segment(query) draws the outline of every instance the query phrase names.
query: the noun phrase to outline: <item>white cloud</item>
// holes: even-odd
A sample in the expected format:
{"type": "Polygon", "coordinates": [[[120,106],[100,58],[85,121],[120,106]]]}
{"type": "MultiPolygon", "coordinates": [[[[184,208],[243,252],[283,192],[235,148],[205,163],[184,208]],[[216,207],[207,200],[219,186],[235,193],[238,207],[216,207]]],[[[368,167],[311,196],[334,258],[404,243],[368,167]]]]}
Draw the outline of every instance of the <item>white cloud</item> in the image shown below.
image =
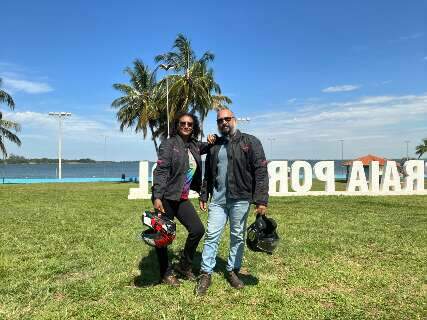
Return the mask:
{"type": "Polygon", "coordinates": [[[42,82],[32,81],[20,79],[15,79],[7,77],[2,77],[5,88],[8,88],[10,91],[15,92],[22,91],[27,93],[32,94],[44,93],[53,91],[53,89],[48,83],[42,82]]]}
{"type": "Polygon", "coordinates": [[[411,34],[410,35],[402,36],[398,39],[402,41],[408,40],[411,40],[419,38],[425,35],[423,34],[425,33],[419,32],[411,34]]]}
{"type": "Polygon", "coordinates": [[[303,105],[296,110],[284,112],[265,113],[251,117],[251,124],[242,130],[255,135],[263,141],[268,157],[270,152],[270,145],[267,138],[272,137],[276,138],[273,154],[275,158],[327,159],[341,156],[336,143],[339,139],[347,140],[345,157],[352,158],[369,153],[398,158],[406,153],[406,146],[403,150],[404,140],[418,141],[424,137],[427,120],[427,93],[419,95],[393,96],[380,96],[362,97],[353,101],[312,104],[307,108],[303,105]]]}
{"type": "Polygon", "coordinates": [[[424,33],[422,32],[416,32],[414,33],[402,36],[398,37],[400,38],[396,38],[388,41],[390,42],[388,43],[396,43],[400,42],[407,41],[415,40],[424,36],[424,33]]]}
{"type": "MultiPolygon", "coordinates": [[[[108,160],[137,160],[144,159],[155,160],[155,155],[154,148],[149,136],[144,141],[141,133],[135,134],[134,130],[127,129],[122,132],[119,131],[119,124],[109,118],[104,119],[100,119],[97,115],[88,117],[73,113],[71,117],[68,117],[63,120],[63,146],[64,158],[70,159],[89,158],[100,160],[104,159],[104,151],[108,160]],[[103,149],[106,142],[106,150],[103,149]]],[[[5,119],[16,121],[21,124],[22,129],[19,135],[23,145],[19,148],[12,144],[8,144],[8,150],[12,153],[22,155],[28,157],[55,157],[57,151],[58,127],[58,120],[45,113],[35,112],[31,111],[15,112],[6,111],[4,114],[5,119]]]]}
{"type": "Polygon", "coordinates": [[[339,86],[334,86],[328,87],[322,90],[322,92],[326,93],[345,92],[357,90],[361,87],[357,85],[337,85],[339,86]]]}
{"type": "Polygon", "coordinates": [[[289,99],[288,102],[288,103],[292,103],[291,104],[295,102],[296,102],[297,99],[295,98],[291,98],[293,99],[289,99]]]}

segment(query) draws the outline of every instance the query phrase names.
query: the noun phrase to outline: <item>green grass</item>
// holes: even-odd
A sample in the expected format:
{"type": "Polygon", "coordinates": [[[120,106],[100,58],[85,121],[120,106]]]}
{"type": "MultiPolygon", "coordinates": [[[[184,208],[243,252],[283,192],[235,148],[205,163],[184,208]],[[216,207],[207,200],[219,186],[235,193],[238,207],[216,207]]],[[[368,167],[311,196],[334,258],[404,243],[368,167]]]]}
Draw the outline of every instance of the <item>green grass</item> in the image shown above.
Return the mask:
{"type": "MultiPolygon", "coordinates": [[[[427,196],[371,197],[292,197],[271,199],[270,213],[278,222],[282,241],[276,253],[272,256],[246,251],[244,265],[246,287],[240,291],[231,289],[222,275],[227,254],[228,232],[224,234],[212,287],[206,297],[195,297],[193,293],[194,283],[186,281],[178,289],[157,284],[157,263],[152,250],[136,238],[142,228],[140,217],[142,210],[151,204],[145,200],[127,200],[129,184],[42,184],[0,186],[0,319],[88,319],[309,319],[426,319],[427,203],[427,196]]],[[[185,229],[178,223],[178,236],[172,247],[173,254],[177,255],[185,240],[185,229]]],[[[201,213],[202,219],[206,221],[206,213],[201,213]]]]}

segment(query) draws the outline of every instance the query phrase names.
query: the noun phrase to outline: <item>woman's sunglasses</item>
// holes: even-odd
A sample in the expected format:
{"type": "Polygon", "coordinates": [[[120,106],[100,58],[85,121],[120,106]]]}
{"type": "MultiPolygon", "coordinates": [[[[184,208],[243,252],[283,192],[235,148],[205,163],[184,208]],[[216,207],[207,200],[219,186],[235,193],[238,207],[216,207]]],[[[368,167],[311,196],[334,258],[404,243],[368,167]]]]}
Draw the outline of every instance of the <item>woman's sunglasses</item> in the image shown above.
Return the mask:
{"type": "Polygon", "coordinates": [[[186,126],[190,128],[194,127],[193,126],[193,122],[180,121],[179,124],[181,127],[185,127],[186,126]]]}

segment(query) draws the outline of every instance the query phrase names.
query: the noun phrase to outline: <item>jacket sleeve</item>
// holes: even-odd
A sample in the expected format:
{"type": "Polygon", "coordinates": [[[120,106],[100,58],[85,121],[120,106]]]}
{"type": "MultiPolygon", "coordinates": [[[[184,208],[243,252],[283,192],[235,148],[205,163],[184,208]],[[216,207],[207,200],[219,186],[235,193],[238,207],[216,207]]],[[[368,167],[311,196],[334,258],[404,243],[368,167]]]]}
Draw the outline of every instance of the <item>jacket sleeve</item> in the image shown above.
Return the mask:
{"type": "Polygon", "coordinates": [[[170,140],[166,140],[161,143],[159,149],[159,153],[157,162],[157,166],[153,172],[153,182],[152,187],[153,199],[162,199],[166,188],[169,176],[171,164],[171,144],[170,140]]]}
{"type": "Polygon", "coordinates": [[[211,155],[209,151],[205,160],[205,166],[204,177],[202,183],[200,194],[200,200],[204,202],[207,202],[209,198],[208,182],[210,171],[211,173],[210,163],[211,155]]]}
{"type": "Polygon", "coordinates": [[[267,162],[261,142],[255,137],[251,137],[252,152],[251,156],[252,168],[254,176],[255,182],[255,187],[253,197],[253,203],[258,204],[267,205],[269,197],[268,190],[269,192],[269,179],[267,166],[267,162]]]}
{"type": "Polygon", "coordinates": [[[210,148],[213,144],[212,145],[207,143],[208,142],[200,142],[202,141],[198,142],[198,146],[200,154],[201,155],[207,154],[210,148]]]}

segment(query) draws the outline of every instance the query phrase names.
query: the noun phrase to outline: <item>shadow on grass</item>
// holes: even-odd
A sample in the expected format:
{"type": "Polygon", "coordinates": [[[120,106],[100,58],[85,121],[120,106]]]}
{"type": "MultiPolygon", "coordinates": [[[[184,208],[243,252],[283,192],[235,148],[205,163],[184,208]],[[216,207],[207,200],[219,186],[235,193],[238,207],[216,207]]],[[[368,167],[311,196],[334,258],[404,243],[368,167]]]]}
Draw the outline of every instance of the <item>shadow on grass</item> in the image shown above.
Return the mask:
{"type": "Polygon", "coordinates": [[[156,253],[154,249],[150,249],[148,255],[142,257],[138,265],[139,271],[140,269],[140,274],[134,278],[134,285],[137,287],[147,287],[156,285],[160,283],[159,266],[156,253]]]}
{"type": "MultiPolygon", "coordinates": [[[[239,278],[243,281],[244,284],[249,286],[253,285],[257,285],[259,281],[256,277],[248,273],[243,269],[238,273],[239,278]]],[[[223,275],[224,279],[226,276],[226,269],[227,261],[222,258],[218,256],[216,258],[216,265],[213,271],[223,275]]],[[[197,273],[198,275],[201,263],[201,253],[197,252],[195,255],[193,262],[193,267],[194,265],[198,266],[196,275],[197,273]]]]}
{"type": "MultiPolygon", "coordinates": [[[[148,255],[142,257],[139,263],[138,267],[140,271],[139,275],[135,277],[133,282],[135,287],[145,287],[154,286],[160,284],[159,266],[156,253],[154,249],[150,250],[148,255]]],[[[257,285],[259,281],[256,277],[248,273],[243,270],[239,273],[239,277],[245,285],[257,285]]],[[[217,261],[214,271],[221,274],[225,277],[226,267],[227,262],[223,259],[217,255],[216,261],[217,261]]],[[[201,257],[201,252],[196,252],[195,256],[193,260],[193,270],[195,275],[198,276],[200,273],[201,257]]],[[[169,249],[169,261],[178,261],[179,255],[169,249]]]]}

